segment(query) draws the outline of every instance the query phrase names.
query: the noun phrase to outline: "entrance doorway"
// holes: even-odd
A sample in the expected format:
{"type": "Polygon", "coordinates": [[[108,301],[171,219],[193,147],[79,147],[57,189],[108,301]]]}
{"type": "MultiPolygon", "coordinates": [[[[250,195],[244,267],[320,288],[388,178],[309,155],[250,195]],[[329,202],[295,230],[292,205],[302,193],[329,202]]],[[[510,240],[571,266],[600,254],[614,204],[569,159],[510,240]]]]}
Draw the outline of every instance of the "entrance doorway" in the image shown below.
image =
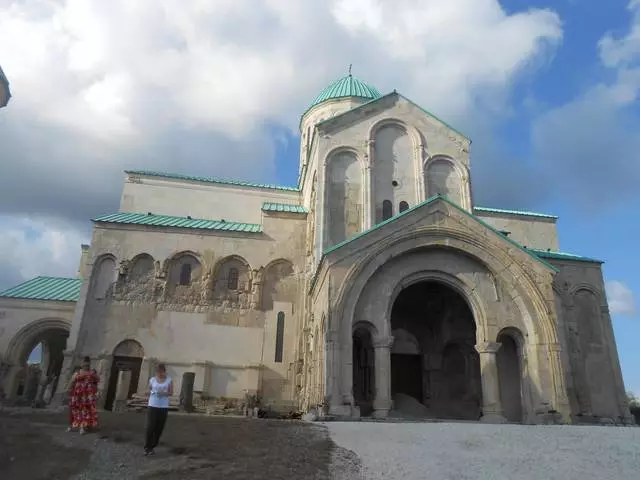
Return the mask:
{"type": "Polygon", "coordinates": [[[371,330],[365,325],[356,326],[353,335],[353,392],[355,404],[360,408],[360,412],[362,416],[369,416],[373,411],[373,403],[375,396],[375,364],[373,343],[371,330]]]}
{"type": "Polygon", "coordinates": [[[497,361],[501,403],[505,418],[510,422],[522,422],[523,418],[521,370],[521,350],[518,342],[515,338],[521,338],[519,332],[513,332],[509,330],[500,333],[497,339],[501,346],[497,353],[497,361]]]}
{"type": "MultiPolygon", "coordinates": [[[[440,418],[477,420],[481,414],[481,383],[479,357],[474,347],[476,339],[476,327],[472,312],[465,300],[458,292],[440,282],[426,281],[414,284],[401,291],[393,305],[391,315],[391,326],[394,338],[391,356],[391,392],[395,405],[421,404],[425,416],[440,418]]],[[[414,412],[419,409],[411,407],[414,412]]]]}
{"type": "Polygon", "coordinates": [[[112,410],[116,392],[119,373],[122,371],[131,371],[131,382],[129,387],[128,398],[130,398],[137,392],[140,376],[142,362],[144,354],[142,347],[139,343],[134,340],[126,340],[118,345],[114,351],[114,355],[110,373],[104,408],[107,410],[112,410]]]}

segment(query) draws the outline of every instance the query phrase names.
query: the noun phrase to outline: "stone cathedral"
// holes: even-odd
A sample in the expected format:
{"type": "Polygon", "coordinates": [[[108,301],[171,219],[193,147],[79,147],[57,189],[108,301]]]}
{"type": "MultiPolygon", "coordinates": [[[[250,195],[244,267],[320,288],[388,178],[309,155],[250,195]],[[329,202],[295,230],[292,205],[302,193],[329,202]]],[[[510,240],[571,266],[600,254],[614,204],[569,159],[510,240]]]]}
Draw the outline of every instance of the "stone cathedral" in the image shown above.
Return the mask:
{"type": "Polygon", "coordinates": [[[554,215],[475,206],[471,186],[470,139],[395,91],[385,95],[349,74],[322,90],[300,119],[299,185],[290,187],[148,171],[126,171],[119,212],[97,212],[90,245],[83,245],[78,278],[37,277],[0,294],[0,347],[3,387],[8,399],[24,394],[25,363],[35,344],[42,344],[45,378],[55,375],[64,383],[83,355],[89,355],[101,375],[100,405],[110,409],[119,370],[132,371],[131,395],[143,391],[156,363],[165,362],[179,392],[182,373],[195,372],[194,395],[200,400],[258,394],[269,408],[312,410],[339,417],[389,417],[407,408],[425,417],[503,422],[628,422],[630,417],[603,281],[601,261],[560,251],[554,215]]]}

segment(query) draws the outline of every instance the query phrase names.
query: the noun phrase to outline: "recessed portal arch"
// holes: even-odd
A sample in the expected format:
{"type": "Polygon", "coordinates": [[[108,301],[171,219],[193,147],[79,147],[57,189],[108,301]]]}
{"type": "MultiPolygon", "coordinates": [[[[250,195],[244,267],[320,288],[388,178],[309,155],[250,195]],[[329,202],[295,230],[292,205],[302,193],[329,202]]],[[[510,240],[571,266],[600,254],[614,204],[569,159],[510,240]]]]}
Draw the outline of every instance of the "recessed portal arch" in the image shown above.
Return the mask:
{"type": "Polygon", "coordinates": [[[144,355],[144,350],[141,344],[137,341],[133,339],[127,339],[119,343],[115,348],[113,352],[113,359],[108,381],[108,385],[104,407],[107,411],[112,409],[118,382],[118,378],[120,371],[131,371],[131,378],[128,395],[130,399],[138,389],[138,386],[142,363],[144,355]]]}
{"type": "Polygon", "coordinates": [[[500,331],[496,339],[500,344],[496,357],[498,372],[500,392],[500,399],[503,410],[503,414],[507,421],[514,422],[523,422],[523,394],[522,389],[523,363],[524,357],[523,352],[524,342],[524,338],[519,330],[515,328],[509,327],[500,331]]]}
{"type": "Polygon", "coordinates": [[[482,395],[479,356],[474,347],[476,342],[476,326],[472,312],[465,298],[457,291],[444,283],[431,280],[414,281],[401,290],[396,297],[391,308],[390,321],[394,339],[391,351],[391,393],[395,408],[400,414],[409,411],[414,415],[441,418],[477,420],[481,414],[482,395]]]}

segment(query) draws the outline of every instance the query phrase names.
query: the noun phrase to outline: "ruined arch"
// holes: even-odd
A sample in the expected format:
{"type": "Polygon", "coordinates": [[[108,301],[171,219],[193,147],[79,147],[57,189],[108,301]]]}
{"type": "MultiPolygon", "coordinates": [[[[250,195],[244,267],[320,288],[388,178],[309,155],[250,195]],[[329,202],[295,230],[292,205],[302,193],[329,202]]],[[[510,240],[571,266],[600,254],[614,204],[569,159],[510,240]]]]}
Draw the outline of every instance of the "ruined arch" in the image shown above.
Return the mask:
{"type": "Polygon", "coordinates": [[[65,319],[52,317],[53,318],[43,318],[30,323],[19,330],[9,342],[5,355],[6,361],[9,367],[5,378],[0,377],[4,384],[5,393],[8,399],[15,398],[19,388],[20,378],[24,376],[28,358],[32,351],[39,343],[43,344],[41,368],[42,375],[52,378],[59,377],[64,358],[63,353],[66,347],[66,342],[70,332],[71,323],[65,319]]]}
{"type": "Polygon", "coordinates": [[[265,311],[273,310],[276,302],[287,302],[291,303],[295,302],[298,290],[294,275],[295,273],[293,263],[287,259],[281,258],[271,261],[264,269],[262,275],[261,309],[265,311]]]}
{"type": "Polygon", "coordinates": [[[213,271],[213,294],[214,302],[237,306],[249,307],[249,294],[252,289],[252,270],[250,264],[243,257],[234,254],[222,258],[217,261],[213,271]]]}
{"type": "Polygon", "coordinates": [[[144,358],[144,349],[140,342],[134,339],[127,339],[122,341],[117,344],[113,351],[113,356],[120,356],[138,358],[144,358]]]}
{"type": "Polygon", "coordinates": [[[154,276],[155,272],[155,260],[149,253],[141,253],[130,259],[127,282],[144,283],[154,276]]]}
{"type": "Polygon", "coordinates": [[[166,262],[167,268],[167,284],[172,287],[179,286],[189,286],[193,283],[200,280],[202,273],[202,263],[199,255],[192,251],[180,251],[168,258],[166,262]],[[187,284],[184,281],[185,271],[184,266],[189,264],[189,276],[187,284]]]}
{"type": "MultiPolygon", "coordinates": [[[[138,391],[144,355],[144,349],[142,345],[138,340],[129,338],[121,341],[114,347],[112,357],[111,367],[106,380],[107,386],[106,394],[104,400],[104,408],[107,410],[112,410],[118,383],[118,378],[121,371],[127,371],[131,372],[130,381],[127,398],[130,398],[138,391]]],[[[148,380],[143,377],[143,381],[148,380]]]]}

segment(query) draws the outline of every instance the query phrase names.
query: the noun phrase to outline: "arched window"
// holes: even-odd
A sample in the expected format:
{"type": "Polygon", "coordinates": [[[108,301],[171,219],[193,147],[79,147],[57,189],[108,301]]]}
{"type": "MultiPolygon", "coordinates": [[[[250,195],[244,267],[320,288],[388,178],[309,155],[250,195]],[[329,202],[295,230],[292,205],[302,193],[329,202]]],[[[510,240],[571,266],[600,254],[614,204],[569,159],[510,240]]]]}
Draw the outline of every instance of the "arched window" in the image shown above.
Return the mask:
{"type": "Polygon", "coordinates": [[[405,201],[401,201],[399,205],[399,211],[400,213],[403,212],[409,208],[409,204],[405,201]]]}
{"type": "Polygon", "coordinates": [[[390,219],[393,215],[393,209],[392,202],[389,200],[384,200],[382,204],[382,221],[390,219]]]}
{"type": "Polygon", "coordinates": [[[179,284],[182,285],[190,285],[191,282],[192,266],[190,263],[185,263],[181,266],[179,284]]]}
{"type": "Polygon", "coordinates": [[[277,316],[276,340],[275,345],[275,363],[282,363],[283,359],[283,353],[284,331],[284,326],[285,316],[284,312],[279,312],[277,316]]]}
{"type": "Polygon", "coordinates": [[[238,288],[238,283],[239,273],[237,268],[233,267],[229,269],[228,274],[228,283],[227,288],[230,290],[237,290],[238,288]]]}

